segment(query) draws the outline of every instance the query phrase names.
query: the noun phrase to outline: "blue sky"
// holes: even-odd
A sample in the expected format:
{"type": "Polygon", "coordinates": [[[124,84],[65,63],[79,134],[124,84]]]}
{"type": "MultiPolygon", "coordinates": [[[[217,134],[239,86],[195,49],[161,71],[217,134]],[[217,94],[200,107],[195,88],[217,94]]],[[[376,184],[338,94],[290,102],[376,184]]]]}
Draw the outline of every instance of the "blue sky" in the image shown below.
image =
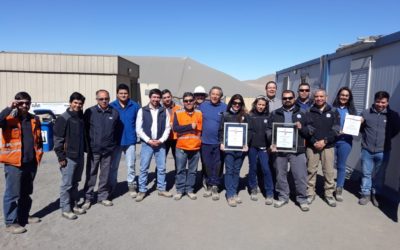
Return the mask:
{"type": "Polygon", "coordinates": [[[0,50],[9,51],[129,55],[138,56],[163,56],[182,57],[187,56],[242,80],[254,79],[276,71],[335,51],[339,44],[355,42],[358,36],[385,35],[400,31],[400,1],[390,0],[361,0],[311,1],[225,0],[151,0],[111,1],[67,0],[63,1],[51,0],[2,0],[0,11],[0,50]]]}

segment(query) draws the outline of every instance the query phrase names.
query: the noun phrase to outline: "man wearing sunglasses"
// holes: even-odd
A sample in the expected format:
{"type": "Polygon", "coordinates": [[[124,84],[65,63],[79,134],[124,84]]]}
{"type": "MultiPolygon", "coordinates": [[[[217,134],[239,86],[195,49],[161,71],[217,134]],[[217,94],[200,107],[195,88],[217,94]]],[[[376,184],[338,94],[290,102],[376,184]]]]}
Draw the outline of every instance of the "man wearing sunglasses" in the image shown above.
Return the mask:
{"type": "Polygon", "coordinates": [[[119,120],[119,112],[109,105],[110,97],[108,91],[101,89],[96,92],[97,105],[93,106],[85,111],[84,116],[86,135],[89,145],[87,159],[85,193],[85,204],[81,207],[87,211],[90,207],[94,197],[94,190],[96,183],[99,167],[100,169],[98,191],[98,202],[105,206],[111,206],[114,204],[109,199],[109,194],[110,192],[108,182],[111,166],[112,154],[116,148],[117,142],[116,130],[119,120]]]}
{"type": "Polygon", "coordinates": [[[298,98],[296,99],[296,103],[295,103],[301,110],[306,111],[311,107],[313,103],[310,97],[310,85],[307,83],[300,83],[299,87],[298,88],[298,98]]]}
{"type": "MultiPolygon", "coordinates": [[[[274,111],[273,112],[268,122],[268,127],[267,134],[270,141],[272,140],[272,135],[273,123],[295,123],[298,131],[297,144],[297,151],[293,153],[285,152],[278,152],[274,161],[274,164],[276,172],[276,190],[278,194],[278,200],[274,204],[274,208],[279,208],[285,205],[289,202],[289,197],[290,191],[288,181],[288,163],[290,163],[290,170],[293,177],[296,190],[296,200],[299,204],[302,211],[305,212],[309,211],[309,207],[307,199],[307,175],[305,138],[308,136],[308,131],[306,115],[295,103],[295,93],[291,90],[284,90],[282,94],[282,107],[274,111]]],[[[276,151],[276,145],[271,145],[271,150],[272,152],[276,151]]]]}
{"type": "Polygon", "coordinates": [[[18,92],[10,106],[4,109],[0,114],[0,128],[2,128],[2,146],[0,150],[0,162],[4,163],[5,181],[5,187],[3,207],[5,224],[6,224],[6,231],[13,234],[18,234],[26,232],[24,225],[28,223],[30,224],[40,222],[40,218],[28,216],[33,202],[30,196],[33,191],[33,182],[37,171],[37,167],[40,163],[43,154],[42,149],[41,126],[39,119],[28,112],[30,108],[31,100],[31,96],[25,92],[18,92]]]}
{"type": "Polygon", "coordinates": [[[193,200],[198,199],[194,191],[194,187],[196,180],[196,174],[200,155],[199,151],[201,146],[202,116],[202,112],[194,108],[194,95],[187,91],[183,96],[183,101],[184,109],[176,110],[173,123],[173,130],[177,133],[176,156],[176,166],[177,170],[176,177],[176,188],[177,192],[173,199],[180,200],[185,192],[189,198],[193,200]],[[186,164],[189,167],[186,169],[186,164]]]}

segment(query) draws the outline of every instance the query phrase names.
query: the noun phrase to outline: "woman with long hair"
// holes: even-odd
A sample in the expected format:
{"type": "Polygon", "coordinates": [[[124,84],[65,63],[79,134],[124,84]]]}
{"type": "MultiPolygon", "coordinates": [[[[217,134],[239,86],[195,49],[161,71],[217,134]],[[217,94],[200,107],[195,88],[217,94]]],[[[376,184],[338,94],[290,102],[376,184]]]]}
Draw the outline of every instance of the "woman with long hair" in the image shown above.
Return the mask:
{"type": "MultiPolygon", "coordinates": [[[[346,171],[346,162],[352,148],[352,144],[353,136],[341,133],[335,145],[335,152],[336,156],[337,168],[336,193],[335,191],[336,200],[340,202],[343,201],[342,191],[344,186],[346,171]]],[[[333,107],[337,109],[340,115],[341,129],[342,129],[344,124],[345,118],[347,114],[356,115],[356,110],[354,104],[352,92],[348,87],[343,87],[339,89],[339,90],[333,103],[333,107]]]]}
{"type": "Polygon", "coordinates": [[[258,200],[257,195],[258,191],[257,172],[257,160],[259,161],[262,171],[264,179],[264,189],[266,197],[265,204],[268,205],[272,205],[273,201],[273,183],[272,176],[268,161],[270,160],[266,149],[269,147],[266,133],[268,126],[269,111],[268,102],[265,96],[258,96],[252,104],[252,108],[249,114],[248,137],[248,144],[249,148],[248,157],[249,161],[248,184],[250,192],[250,196],[251,200],[256,201],[258,200]]]}
{"type": "MultiPolygon", "coordinates": [[[[225,163],[225,173],[224,180],[225,184],[226,194],[227,201],[229,206],[235,207],[242,202],[237,193],[238,191],[240,169],[241,169],[248,148],[246,144],[241,151],[225,151],[224,163],[225,163]]],[[[224,133],[224,124],[229,122],[230,123],[248,123],[248,118],[243,97],[239,94],[234,94],[230,100],[227,107],[227,111],[222,114],[219,132],[219,139],[221,143],[221,150],[225,150],[225,145],[223,133],[224,133]]]]}

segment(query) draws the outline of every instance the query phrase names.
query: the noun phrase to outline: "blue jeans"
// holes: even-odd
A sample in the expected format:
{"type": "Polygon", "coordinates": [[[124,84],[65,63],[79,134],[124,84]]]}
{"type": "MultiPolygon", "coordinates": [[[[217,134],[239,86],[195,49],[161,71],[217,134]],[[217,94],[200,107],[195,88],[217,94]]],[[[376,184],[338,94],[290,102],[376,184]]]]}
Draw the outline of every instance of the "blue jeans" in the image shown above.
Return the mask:
{"type": "Polygon", "coordinates": [[[193,193],[194,187],[196,180],[196,175],[200,154],[198,150],[192,151],[184,150],[177,148],[176,151],[176,165],[177,169],[176,178],[176,187],[177,193],[193,193]],[[188,163],[188,169],[185,168],[188,163]]]}
{"type": "Polygon", "coordinates": [[[250,147],[248,152],[249,166],[248,179],[248,183],[250,190],[256,189],[258,185],[257,178],[257,160],[259,160],[262,170],[264,177],[264,186],[265,192],[267,197],[273,197],[273,186],[272,175],[270,170],[269,163],[268,164],[269,159],[267,151],[265,149],[263,150],[258,148],[252,147],[250,147]]]}
{"type": "Polygon", "coordinates": [[[228,199],[231,198],[237,194],[239,184],[239,180],[240,170],[242,166],[245,157],[245,153],[241,151],[226,151],[224,160],[225,164],[225,174],[224,179],[226,191],[226,196],[228,199]]]}
{"type": "Polygon", "coordinates": [[[118,170],[121,157],[123,151],[125,154],[125,159],[127,167],[127,180],[128,186],[130,185],[134,185],[135,177],[135,173],[136,151],[136,145],[125,145],[123,146],[117,146],[113,153],[112,158],[112,162],[110,171],[109,176],[109,184],[111,188],[111,190],[114,190],[118,182],[117,180],[118,178],[118,170]]]}
{"type": "Polygon", "coordinates": [[[33,191],[33,183],[37,170],[36,163],[23,163],[21,167],[17,167],[10,165],[6,164],[4,165],[5,181],[5,190],[3,200],[3,208],[5,223],[7,225],[15,223],[18,223],[23,225],[27,223],[28,218],[32,203],[32,199],[30,197],[33,191]]]}
{"type": "Polygon", "coordinates": [[[368,195],[377,193],[381,193],[384,181],[386,167],[390,156],[390,152],[384,152],[372,153],[367,150],[362,149],[361,153],[362,167],[362,172],[361,195],[368,195]]]}
{"type": "Polygon", "coordinates": [[[348,141],[340,140],[342,141],[337,141],[335,147],[336,160],[337,164],[337,172],[336,187],[339,188],[343,188],[344,186],[345,179],[346,173],[346,162],[348,157],[351,152],[352,147],[352,143],[346,142],[348,141]]]}
{"type": "Polygon", "coordinates": [[[155,157],[157,173],[157,189],[160,191],[166,191],[166,168],[165,159],[166,157],[165,146],[166,145],[162,144],[158,147],[154,148],[147,144],[143,142],[142,144],[140,157],[141,157],[140,165],[139,184],[139,192],[147,192],[147,186],[148,172],[153,154],[155,157]]]}

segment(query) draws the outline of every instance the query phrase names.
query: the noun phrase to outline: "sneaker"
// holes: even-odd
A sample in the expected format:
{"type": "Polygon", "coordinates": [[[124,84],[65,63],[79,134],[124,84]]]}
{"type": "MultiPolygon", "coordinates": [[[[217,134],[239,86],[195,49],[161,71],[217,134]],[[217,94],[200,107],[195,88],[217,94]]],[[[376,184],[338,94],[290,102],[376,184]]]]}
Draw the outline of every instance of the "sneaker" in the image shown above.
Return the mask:
{"type": "Polygon", "coordinates": [[[368,204],[370,200],[370,196],[368,195],[362,195],[358,202],[360,206],[361,205],[366,205],[368,204]]]}
{"type": "Polygon", "coordinates": [[[81,215],[86,213],[86,210],[82,208],[80,208],[76,206],[76,207],[73,208],[73,213],[77,215],[81,215]]]}
{"type": "Polygon", "coordinates": [[[242,202],[241,198],[237,195],[235,195],[234,198],[237,204],[242,204],[242,202]]]}
{"type": "Polygon", "coordinates": [[[252,189],[250,193],[250,199],[254,201],[258,201],[257,193],[258,195],[257,189],[252,189]]]}
{"type": "Polygon", "coordinates": [[[288,200],[277,200],[279,201],[275,201],[274,206],[275,208],[279,208],[287,204],[288,204],[288,200]]]}
{"type": "Polygon", "coordinates": [[[379,203],[377,199],[377,196],[374,194],[372,194],[371,197],[372,204],[376,207],[379,207],[379,203]]]}
{"type": "Polygon", "coordinates": [[[191,192],[186,194],[188,195],[187,196],[192,200],[196,200],[197,198],[196,194],[195,194],[191,192]]]}
{"type": "Polygon", "coordinates": [[[38,217],[29,216],[28,219],[28,224],[35,224],[41,222],[41,219],[38,217]]]}
{"type": "Polygon", "coordinates": [[[10,225],[6,225],[6,227],[5,231],[10,233],[13,234],[21,234],[26,232],[27,230],[25,228],[18,224],[8,224],[10,225]]]}
{"type": "Polygon", "coordinates": [[[301,211],[306,212],[308,212],[310,210],[309,205],[308,203],[301,203],[300,206],[301,211]]]}
{"type": "Polygon", "coordinates": [[[218,187],[216,186],[212,186],[211,193],[212,191],[212,200],[216,201],[220,199],[219,193],[218,191],[218,187]]]}
{"type": "Polygon", "coordinates": [[[174,200],[180,200],[182,198],[183,194],[181,193],[176,193],[174,196],[174,200]]]}
{"type": "Polygon", "coordinates": [[[145,192],[139,192],[137,195],[137,197],[135,199],[136,202],[140,202],[141,201],[145,198],[146,194],[145,192]]]}
{"type": "Polygon", "coordinates": [[[275,202],[274,201],[273,197],[266,197],[265,201],[265,205],[271,205],[275,202]]]}
{"type": "Polygon", "coordinates": [[[62,212],[62,217],[63,217],[69,220],[74,220],[78,218],[78,216],[74,213],[70,211],[68,212],[62,212]]]}
{"type": "Polygon", "coordinates": [[[337,188],[335,193],[335,197],[338,202],[342,202],[343,201],[343,197],[342,194],[343,188],[339,188],[341,187],[337,188]]]}
{"type": "Polygon", "coordinates": [[[312,203],[315,199],[315,195],[308,195],[307,200],[307,202],[309,205],[312,204],[312,203]]]}
{"type": "Polygon", "coordinates": [[[212,191],[211,187],[207,187],[205,190],[204,195],[203,193],[203,197],[207,198],[212,196],[212,191]]]}
{"type": "Polygon", "coordinates": [[[100,203],[101,204],[108,207],[110,206],[114,206],[113,205],[112,201],[108,200],[104,200],[100,201],[100,203]]]}
{"type": "Polygon", "coordinates": [[[229,206],[232,207],[236,207],[237,206],[237,202],[235,198],[236,197],[230,197],[232,198],[228,198],[227,201],[229,206]]]}
{"type": "Polygon", "coordinates": [[[165,191],[158,191],[158,195],[163,197],[170,198],[173,196],[172,193],[169,192],[164,190],[165,191]]]}
{"type": "Polygon", "coordinates": [[[82,206],[82,210],[83,208],[85,211],[89,210],[91,206],[91,202],[90,201],[86,201],[82,206]]]}
{"type": "Polygon", "coordinates": [[[336,207],[336,202],[334,198],[332,197],[325,197],[325,199],[327,203],[330,207],[336,207]]]}

